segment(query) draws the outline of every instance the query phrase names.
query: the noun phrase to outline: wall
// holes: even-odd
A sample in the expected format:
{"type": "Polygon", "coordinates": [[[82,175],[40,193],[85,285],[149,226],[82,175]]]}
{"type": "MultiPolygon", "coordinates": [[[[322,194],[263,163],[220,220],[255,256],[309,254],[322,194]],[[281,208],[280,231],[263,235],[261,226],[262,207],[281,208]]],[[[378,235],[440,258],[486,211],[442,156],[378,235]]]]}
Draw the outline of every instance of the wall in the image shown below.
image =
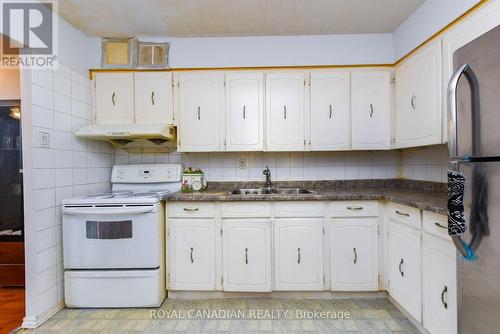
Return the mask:
{"type": "Polygon", "coordinates": [[[464,0],[460,1],[452,0],[427,0],[393,32],[393,39],[394,59],[395,61],[399,59],[422,43],[431,36],[464,13],[481,0],[464,0]]]}
{"type": "Polygon", "coordinates": [[[20,100],[20,75],[19,70],[15,69],[0,69],[0,100],[20,100]]]}
{"type": "Polygon", "coordinates": [[[92,115],[91,85],[88,76],[88,68],[95,65],[99,58],[98,48],[94,47],[95,39],[89,38],[61,19],[59,23],[59,67],[53,70],[21,70],[21,97],[23,140],[25,235],[26,267],[26,315],[23,323],[23,327],[35,327],[39,325],[63,306],[62,224],[61,217],[61,199],[109,190],[110,186],[110,169],[114,161],[114,150],[110,145],[78,139],[73,133],[82,126],[90,123],[92,115]],[[41,134],[48,134],[49,138],[47,145],[41,144],[41,134]]]}
{"type": "Polygon", "coordinates": [[[331,180],[354,179],[371,179],[398,178],[400,171],[399,151],[363,151],[341,152],[284,152],[274,153],[270,152],[262,153],[179,153],[175,151],[153,153],[149,152],[127,154],[123,151],[116,151],[116,164],[155,163],[181,163],[186,167],[192,167],[201,168],[209,181],[254,181],[263,180],[262,172],[266,165],[271,169],[273,180],[331,180]],[[247,168],[239,168],[240,158],[247,161],[247,168]]]}
{"type": "Polygon", "coordinates": [[[446,145],[435,145],[435,146],[407,149],[401,151],[401,158],[400,162],[401,168],[401,177],[409,179],[430,181],[447,183],[448,157],[448,150],[446,145]]]}

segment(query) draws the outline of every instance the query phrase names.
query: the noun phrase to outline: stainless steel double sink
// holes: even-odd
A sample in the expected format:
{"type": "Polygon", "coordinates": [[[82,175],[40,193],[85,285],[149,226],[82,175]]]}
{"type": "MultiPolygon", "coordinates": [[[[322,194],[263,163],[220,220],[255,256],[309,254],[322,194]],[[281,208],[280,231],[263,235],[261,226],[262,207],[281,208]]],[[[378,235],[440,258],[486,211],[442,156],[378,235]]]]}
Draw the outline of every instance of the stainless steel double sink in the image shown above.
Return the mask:
{"type": "Polygon", "coordinates": [[[243,188],[235,189],[229,192],[229,195],[274,195],[295,194],[313,194],[317,192],[311,190],[298,188],[243,188]]]}

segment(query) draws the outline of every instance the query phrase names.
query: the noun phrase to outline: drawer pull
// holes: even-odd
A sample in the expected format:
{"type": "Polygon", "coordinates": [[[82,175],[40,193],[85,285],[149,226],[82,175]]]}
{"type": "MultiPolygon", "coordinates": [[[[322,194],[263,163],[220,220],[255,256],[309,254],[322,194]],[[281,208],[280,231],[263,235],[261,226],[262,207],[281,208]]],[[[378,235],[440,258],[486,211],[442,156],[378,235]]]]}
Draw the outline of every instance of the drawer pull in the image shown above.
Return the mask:
{"type": "Polygon", "coordinates": [[[245,264],[248,264],[248,248],[245,248],[245,264]]]}
{"type": "Polygon", "coordinates": [[[410,217],[410,214],[403,212],[402,212],[398,210],[394,211],[396,212],[396,214],[407,217],[410,217]]]}
{"type": "Polygon", "coordinates": [[[192,246],[190,249],[190,259],[191,263],[194,263],[193,252],[194,250],[192,246]]]}
{"type": "Polygon", "coordinates": [[[440,228],[444,229],[448,229],[448,227],[441,224],[437,222],[435,222],[434,225],[440,228]]]}
{"type": "Polygon", "coordinates": [[[354,211],[358,211],[363,210],[363,207],[359,206],[354,207],[350,206],[346,208],[349,210],[354,211]]]}
{"type": "Polygon", "coordinates": [[[297,263],[300,264],[301,262],[301,257],[300,248],[298,248],[297,251],[298,252],[297,263]]]}
{"type": "Polygon", "coordinates": [[[445,293],[447,295],[448,290],[446,285],[445,285],[441,293],[441,301],[445,309],[448,309],[448,304],[445,297],[445,293]]]}
{"type": "Polygon", "coordinates": [[[398,268],[400,273],[403,278],[404,276],[404,272],[402,270],[402,266],[404,263],[404,262],[403,258],[401,258],[398,268]]]}
{"type": "Polygon", "coordinates": [[[189,212],[198,212],[199,210],[199,208],[183,208],[184,211],[189,212]]]}
{"type": "Polygon", "coordinates": [[[356,248],[353,248],[354,256],[353,263],[356,264],[358,259],[357,250],[356,248]]]}

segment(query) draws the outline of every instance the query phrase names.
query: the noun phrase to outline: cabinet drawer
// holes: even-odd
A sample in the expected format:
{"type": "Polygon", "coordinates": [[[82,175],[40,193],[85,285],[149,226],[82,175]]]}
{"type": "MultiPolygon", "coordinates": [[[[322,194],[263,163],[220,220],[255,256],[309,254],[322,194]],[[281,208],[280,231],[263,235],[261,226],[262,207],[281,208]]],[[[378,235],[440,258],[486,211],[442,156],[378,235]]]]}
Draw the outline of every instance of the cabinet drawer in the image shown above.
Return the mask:
{"type": "Polygon", "coordinates": [[[446,216],[424,211],[422,216],[423,224],[423,230],[431,234],[444,239],[450,241],[452,240],[448,233],[448,224],[446,216]]]}
{"type": "Polygon", "coordinates": [[[235,202],[233,203],[225,203],[221,205],[221,216],[224,218],[228,218],[249,217],[253,218],[262,217],[271,217],[271,204],[267,202],[235,202]]]}
{"type": "Polygon", "coordinates": [[[215,211],[213,203],[199,202],[184,202],[182,203],[172,203],[167,205],[167,211],[168,217],[190,217],[211,218],[215,217],[215,211]]]}
{"type": "Polygon", "coordinates": [[[337,201],[332,203],[332,217],[374,217],[378,216],[378,201],[337,201]]]}
{"type": "Polygon", "coordinates": [[[389,207],[389,217],[396,221],[400,222],[407,225],[411,226],[420,230],[421,228],[421,214],[420,209],[415,208],[402,205],[394,203],[391,203],[389,207]]]}
{"type": "Polygon", "coordinates": [[[301,202],[295,201],[293,202],[275,202],[275,217],[324,217],[324,202],[301,202]]]}

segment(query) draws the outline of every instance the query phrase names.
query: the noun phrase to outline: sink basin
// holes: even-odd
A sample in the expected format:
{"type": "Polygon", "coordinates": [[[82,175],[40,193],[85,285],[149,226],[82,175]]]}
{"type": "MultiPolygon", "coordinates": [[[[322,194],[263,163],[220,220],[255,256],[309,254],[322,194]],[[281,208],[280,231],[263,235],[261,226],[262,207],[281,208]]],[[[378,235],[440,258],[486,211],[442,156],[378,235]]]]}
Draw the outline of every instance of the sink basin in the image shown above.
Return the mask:
{"type": "Polygon", "coordinates": [[[235,189],[229,192],[229,195],[261,195],[284,194],[312,194],[316,192],[310,190],[298,188],[274,188],[270,189],[262,188],[242,188],[240,189],[235,189]]]}

